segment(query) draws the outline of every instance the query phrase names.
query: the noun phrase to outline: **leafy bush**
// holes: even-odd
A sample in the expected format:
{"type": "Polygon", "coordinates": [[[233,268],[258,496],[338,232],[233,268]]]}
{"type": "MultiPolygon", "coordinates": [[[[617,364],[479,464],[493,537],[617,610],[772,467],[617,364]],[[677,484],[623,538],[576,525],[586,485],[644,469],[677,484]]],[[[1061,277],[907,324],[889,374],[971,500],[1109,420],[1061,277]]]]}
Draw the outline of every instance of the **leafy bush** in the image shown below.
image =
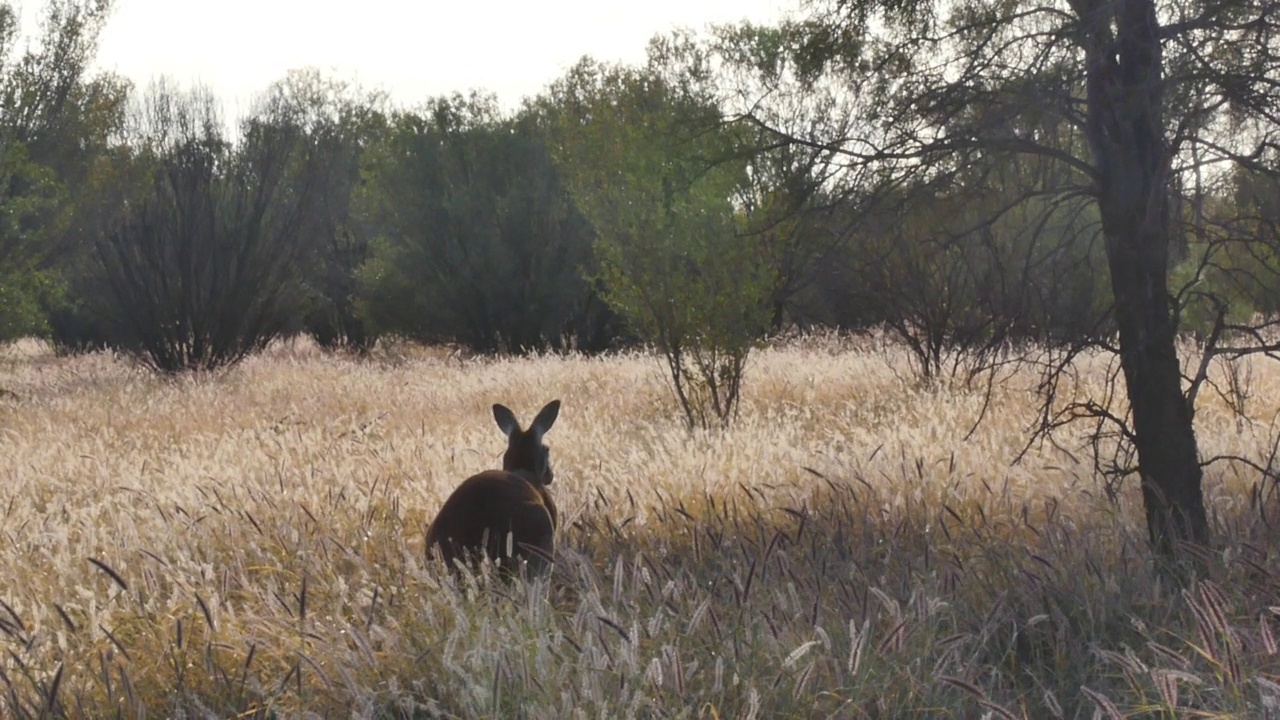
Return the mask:
{"type": "Polygon", "coordinates": [[[717,126],[718,110],[710,99],[654,72],[583,63],[555,86],[543,109],[558,132],[558,157],[571,178],[574,196],[598,232],[594,245],[603,297],[641,338],[659,350],[688,427],[726,426],[736,414],[748,356],[767,328],[777,285],[776,267],[761,233],[753,232],[752,217],[734,203],[750,182],[747,162],[736,155],[742,138],[717,126]]]}
{"type": "Polygon", "coordinates": [[[428,342],[456,342],[481,352],[522,352],[561,347],[586,340],[597,350],[598,324],[608,319],[591,312],[593,291],[582,275],[590,263],[591,228],[568,197],[538,128],[531,122],[500,117],[493,98],[456,96],[434,100],[422,113],[403,113],[393,118],[386,141],[372,151],[368,172],[369,186],[360,195],[365,219],[376,236],[369,265],[362,271],[364,315],[375,333],[393,333],[428,342]]]}

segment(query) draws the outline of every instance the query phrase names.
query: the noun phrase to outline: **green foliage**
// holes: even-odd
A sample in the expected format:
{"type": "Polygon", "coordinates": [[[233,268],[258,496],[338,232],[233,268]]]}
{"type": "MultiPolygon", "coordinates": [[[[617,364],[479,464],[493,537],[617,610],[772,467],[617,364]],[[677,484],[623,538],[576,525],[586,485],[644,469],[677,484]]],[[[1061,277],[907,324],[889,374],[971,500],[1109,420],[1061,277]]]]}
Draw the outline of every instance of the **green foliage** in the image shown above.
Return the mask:
{"type": "Polygon", "coordinates": [[[525,352],[576,344],[594,334],[590,326],[599,321],[588,313],[593,293],[582,273],[589,268],[591,228],[568,197],[539,126],[529,118],[503,118],[492,97],[458,95],[434,100],[420,111],[393,115],[386,135],[370,152],[358,200],[362,215],[377,236],[369,263],[361,272],[363,313],[375,332],[396,334],[430,342],[458,342],[481,352],[525,352]]]}
{"type": "Polygon", "coordinates": [[[554,86],[542,109],[557,131],[557,156],[570,175],[575,198],[597,230],[595,249],[604,297],[645,341],[653,343],[664,356],[675,391],[690,427],[726,423],[735,415],[744,370],[750,350],[766,330],[777,275],[761,233],[751,232],[752,218],[735,205],[736,195],[749,184],[747,165],[740,151],[740,139],[731,128],[721,127],[719,110],[711,97],[654,71],[605,66],[585,60],[554,86]]]}
{"type": "Polygon", "coordinates": [[[59,300],[65,291],[59,277],[52,272],[35,270],[0,273],[0,342],[28,336],[45,335],[49,329],[45,308],[59,300]]]}
{"type": "Polygon", "coordinates": [[[43,332],[46,328],[41,310],[42,301],[56,295],[56,281],[40,269],[38,262],[41,239],[37,222],[59,203],[60,187],[49,170],[29,161],[25,146],[11,139],[7,144],[0,146],[0,176],[7,179],[6,186],[22,190],[0,194],[0,342],[43,332]]]}
{"type": "Polygon", "coordinates": [[[1061,346],[1107,331],[1109,299],[1104,248],[1099,236],[1096,206],[1083,197],[1052,197],[1048,192],[1025,194],[1021,188],[1031,174],[1049,190],[1072,181],[1063,168],[1040,169],[1041,163],[1014,156],[939,183],[925,183],[875,197],[861,206],[851,201],[846,212],[856,219],[847,241],[824,267],[809,302],[820,306],[821,317],[846,328],[882,327],[912,350],[913,371],[926,382],[945,376],[969,380],[1015,345],[1030,342],[1061,346]]]}
{"type": "Polygon", "coordinates": [[[1241,169],[1234,173],[1223,186],[1182,203],[1181,226],[1185,241],[1184,259],[1171,270],[1170,283],[1178,303],[1179,318],[1183,329],[1202,339],[1248,328],[1256,315],[1273,319],[1280,311],[1280,182],[1267,170],[1249,171],[1241,169]]]}
{"type": "Polygon", "coordinates": [[[365,151],[386,132],[385,97],[309,70],[290,72],[284,79],[272,85],[267,93],[278,112],[290,118],[303,130],[298,141],[315,151],[297,153],[288,170],[289,183],[301,191],[310,191],[317,196],[304,233],[305,248],[301,272],[304,297],[301,321],[305,329],[323,347],[368,351],[376,339],[359,311],[358,269],[370,258],[370,228],[357,216],[353,204],[360,189],[365,151]]]}
{"type": "Polygon", "coordinates": [[[359,296],[359,311],[362,317],[367,318],[376,334],[383,335],[397,334],[409,337],[424,337],[430,334],[431,326],[427,319],[431,317],[431,308],[427,306],[422,285],[407,268],[413,267],[409,250],[382,237],[376,237],[370,240],[369,257],[356,273],[362,290],[359,296]]]}
{"type": "Polygon", "coordinates": [[[1250,278],[1257,278],[1255,270],[1264,269],[1270,275],[1280,264],[1269,249],[1257,247],[1247,254],[1226,252],[1226,244],[1202,239],[1188,243],[1189,258],[1170,270],[1170,285],[1177,293],[1180,329],[1203,341],[1221,332],[1227,327],[1244,328],[1256,311],[1264,311],[1267,297],[1250,278]]]}
{"type": "Polygon", "coordinates": [[[43,5],[39,35],[25,39],[19,31],[19,14],[9,2],[0,2],[0,339],[49,332],[49,309],[66,306],[67,266],[83,247],[83,229],[90,226],[95,199],[85,190],[107,136],[116,129],[125,87],[109,76],[86,77],[110,3],[99,0],[51,0],[43,5]]]}

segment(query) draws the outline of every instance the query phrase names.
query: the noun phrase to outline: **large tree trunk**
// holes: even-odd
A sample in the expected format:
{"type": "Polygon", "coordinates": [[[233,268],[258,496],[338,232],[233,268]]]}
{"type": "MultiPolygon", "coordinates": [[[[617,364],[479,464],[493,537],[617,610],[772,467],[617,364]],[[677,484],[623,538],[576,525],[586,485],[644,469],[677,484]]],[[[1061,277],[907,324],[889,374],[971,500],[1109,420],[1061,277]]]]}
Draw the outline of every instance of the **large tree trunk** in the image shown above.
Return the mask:
{"type": "Polygon", "coordinates": [[[1202,477],[1191,414],[1183,397],[1179,364],[1175,348],[1176,322],[1167,283],[1170,244],[1169,173],[1171,153],[1163,127],[1159,25],[1152,0],[1078,0],[1076,7],[1085,26],[1085,48],[1088,58],[1088,134],[1098,172],[1096,182],[1114,295],[1122,364],[1130,405],[1149,533],[1154,550],[1166,557],[1173,555],[1177,540],[1208,544],[1208,528],[1201,486],[1202,477]]]}
{"type": "Polygon", "coordinates": [[[1179,364],[1174,345],[1176,327],[1171,314],[1164,264],[1152,261],[1147,250],[1167,244],[1167,232],[1162,235],[1140,228],[1116,233],[1105,227],[1121,353],[1121,361],[1129,398],[1149,534],[1154,548],[1162,555],[1172,556],[1176,539],[1206,544],[1209,536],[1201,485],[1202,476],[1191,414],[1182,394],[1179,364]]]}

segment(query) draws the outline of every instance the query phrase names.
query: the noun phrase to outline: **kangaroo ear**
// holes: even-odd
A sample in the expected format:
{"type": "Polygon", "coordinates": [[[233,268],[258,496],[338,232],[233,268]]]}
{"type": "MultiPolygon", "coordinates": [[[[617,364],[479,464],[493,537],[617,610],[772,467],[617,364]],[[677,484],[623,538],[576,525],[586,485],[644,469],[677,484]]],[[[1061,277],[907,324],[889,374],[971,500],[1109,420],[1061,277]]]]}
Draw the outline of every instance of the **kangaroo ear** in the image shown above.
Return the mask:
{"type": "Polygon", "coordinates": [[[518,421],[512,411],[504,405],[495,403],[492,408],[494,418],[499,428],[509,437],[516,433],[520,432],[520,426],[518,421]]]}
{"type": "Polygon", "coordinates": [[[550,430],[557,418],[560,407],[560,402],[558,399],[550,402],[540,411],[531,424],[531,429],[537,432],[539,436],[550,430]]]}

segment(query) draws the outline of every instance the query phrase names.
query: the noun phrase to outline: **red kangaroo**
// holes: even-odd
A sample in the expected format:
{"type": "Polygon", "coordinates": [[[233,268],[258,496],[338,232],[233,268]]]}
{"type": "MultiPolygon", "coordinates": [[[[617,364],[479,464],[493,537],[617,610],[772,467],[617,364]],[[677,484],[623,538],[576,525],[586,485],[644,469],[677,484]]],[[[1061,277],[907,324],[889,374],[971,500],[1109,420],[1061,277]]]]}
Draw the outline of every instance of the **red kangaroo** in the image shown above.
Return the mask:
{"type": "Polygon", "coordinates": [[[472,476],[460,484],[445,502],[426,531],[426,545],[429,556],[437,546],[446,564],[453,570],[460,559],[475,568],[485,556],[504,570],[514,570],[521,560],[526,563],[531,574],[539,574],[548,568],[553,556],[557,511],[547,486],[553,481],[548,448],[542,441],[544,434],[551,429],[559,413],[560,400],[553,400],[539,412],[527,430],[523,430],[511,410],[500,404],[493,405],[493,416],[499,428],[508,436],[508,446],[503,458],[503,469],[486,471],[472,476]]]}

